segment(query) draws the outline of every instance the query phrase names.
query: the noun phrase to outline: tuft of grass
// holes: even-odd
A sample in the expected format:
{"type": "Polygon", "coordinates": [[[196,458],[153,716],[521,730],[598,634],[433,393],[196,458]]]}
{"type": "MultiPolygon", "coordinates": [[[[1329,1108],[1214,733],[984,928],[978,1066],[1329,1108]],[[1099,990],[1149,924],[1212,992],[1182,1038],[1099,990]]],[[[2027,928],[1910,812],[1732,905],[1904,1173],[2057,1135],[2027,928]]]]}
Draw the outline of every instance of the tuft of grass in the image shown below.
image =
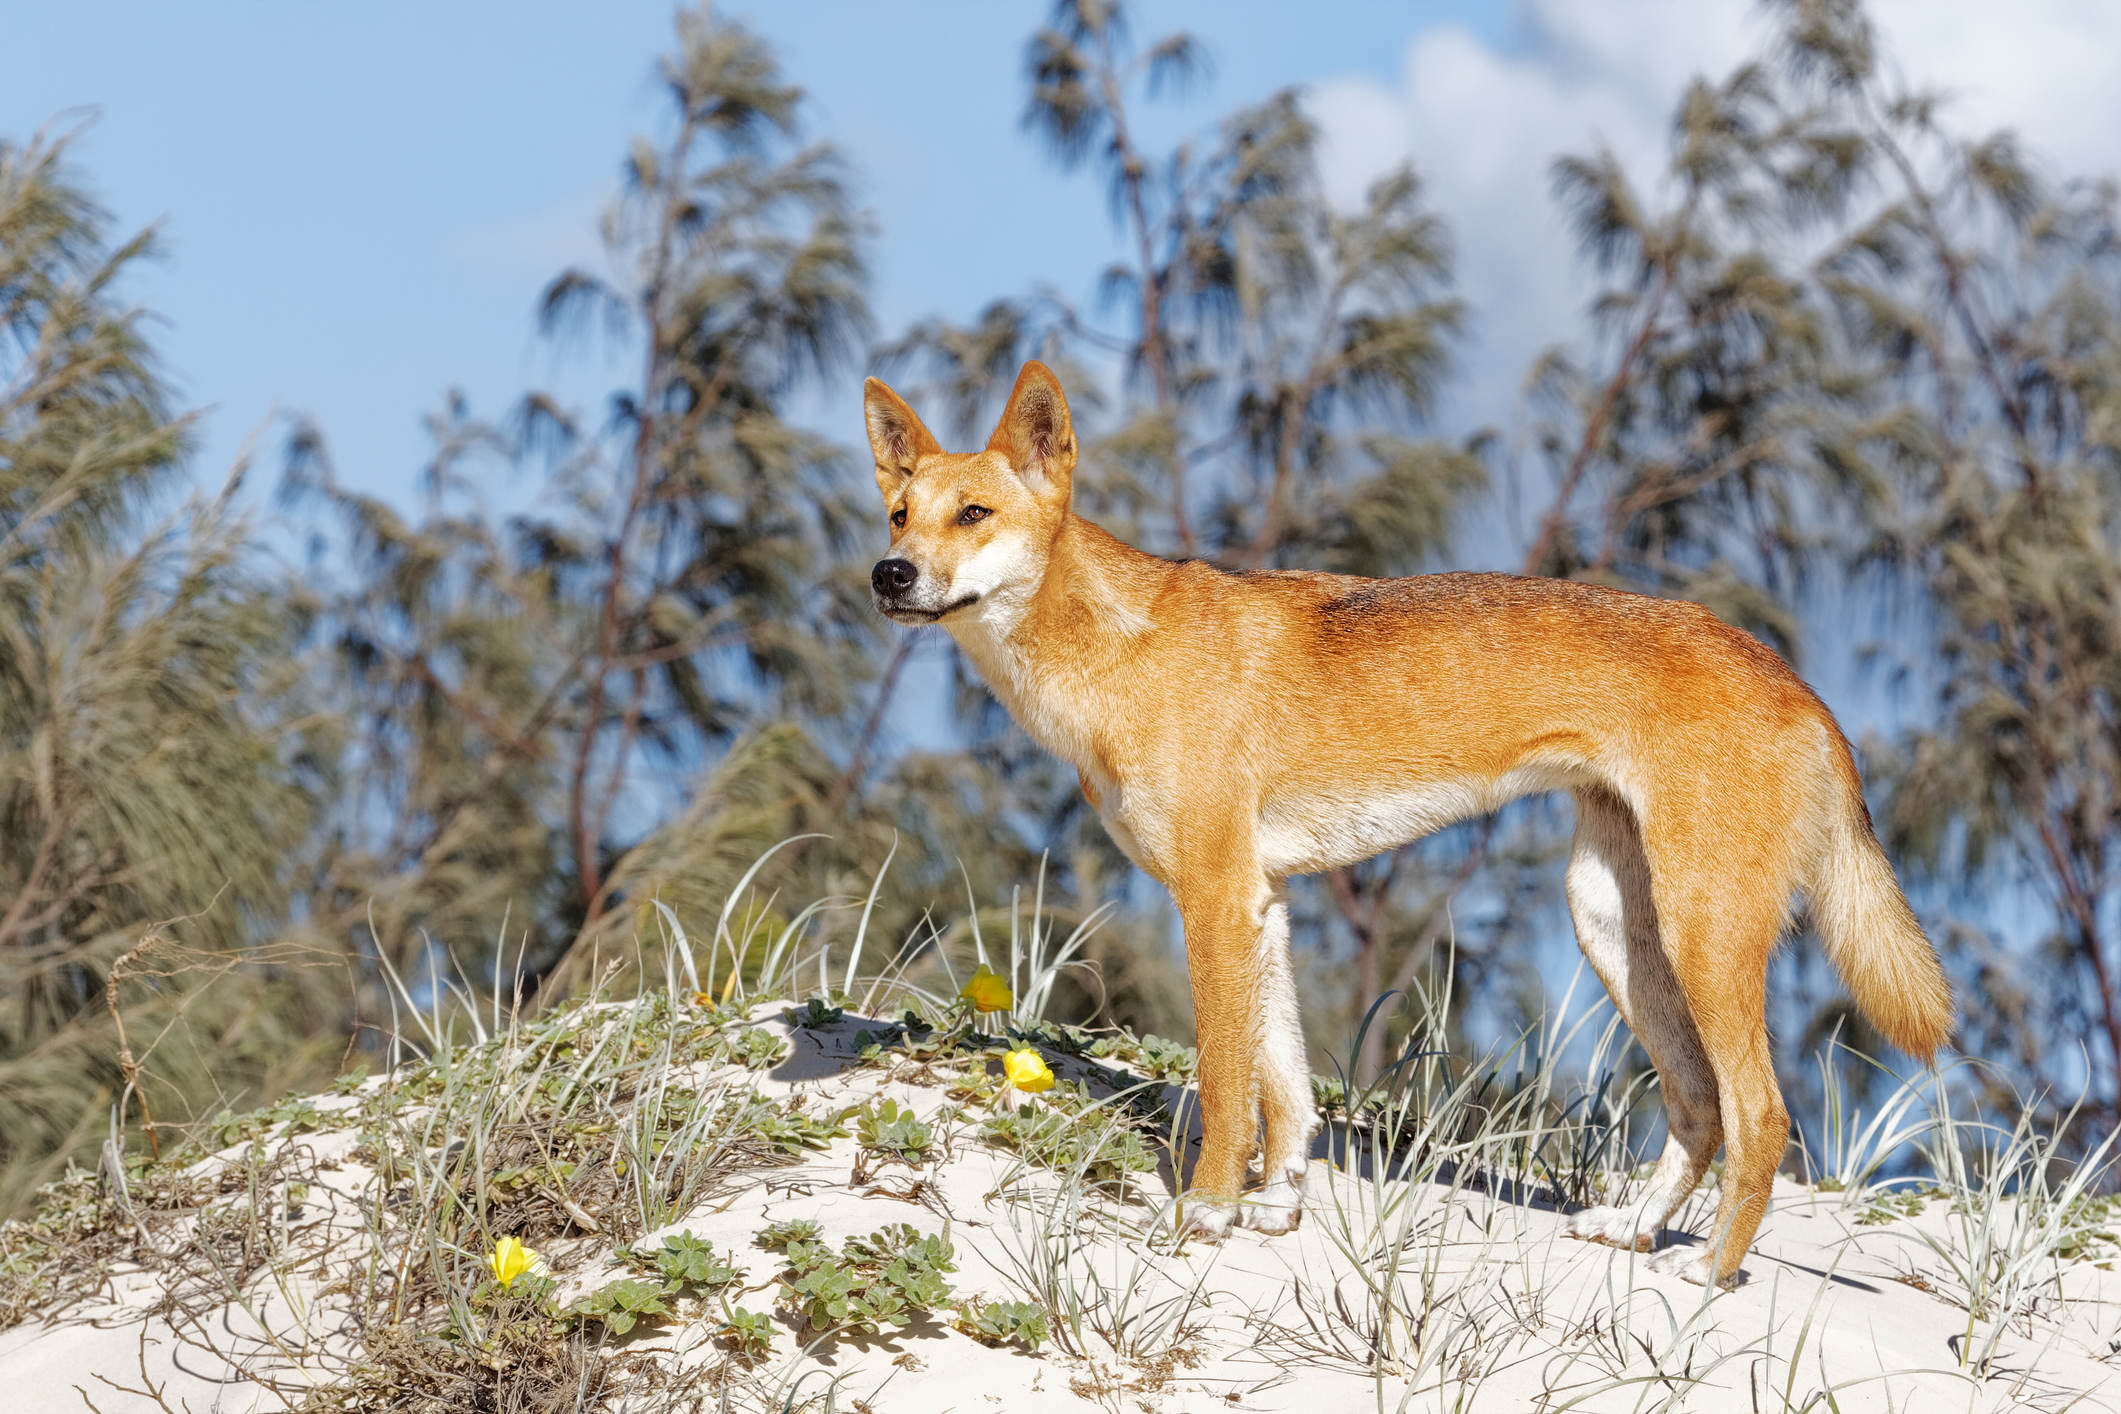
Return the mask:
{"type": "Polygon", "coordinates": [[[1838,1027],[1814,1058],[1821,1077],[1822,1111],[1819,1124],[1820,1152],[1815,1155],[1804,1145],[1805,1170],[1819,1191],[1841,1194],[1844,1206],[1876,1206],[1872,1180],[1930,1128],[1923,1086],[1899,1076],[1839,1041],[1838,1027]],[[1883,1074],[1895,1082],[1883,1102],[1868,1118],[1849,1104],[1841,1061],[1883,1074]]]}
{"type": "Polygon", "coordinates": [[[2058,1300],[2063,1263],[2101,1239],[2106,1208],[2092,1201],[2096,1190],[2114,1183],[2121,1130],[2110,1130],[2074,1158],[2069,1136],[2080,1115],[2074,1107],[2043,1133],[2033,1117],[2038,1108],[2021,1098],[2010,1130],[1955,1115],[1951,1087],[1936,1086],[1931,1128],[1919,1144],[1943,1188],[1951,1195],[1942,1233],[1918,1225],[1912,1236],[1936,1261],[1925,1275],[1933,1290],[1965,1312],[1960,1364],[1982,1377],[1992,1370],[2003,1339],[2013,1329],[2029,1335],[2031,1317],[2058,1300]]]}

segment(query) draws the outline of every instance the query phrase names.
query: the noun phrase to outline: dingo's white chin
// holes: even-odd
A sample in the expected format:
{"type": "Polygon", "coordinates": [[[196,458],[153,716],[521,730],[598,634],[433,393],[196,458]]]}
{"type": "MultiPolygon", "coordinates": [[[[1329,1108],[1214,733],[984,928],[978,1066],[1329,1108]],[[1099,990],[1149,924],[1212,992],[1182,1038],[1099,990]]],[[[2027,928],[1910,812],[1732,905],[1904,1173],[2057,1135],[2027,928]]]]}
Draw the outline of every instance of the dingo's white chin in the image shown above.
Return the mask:
{"type": "Polygon", "coordinates": [[[931,609],[908,605],[877,603],[878,610],[893,621],[905,625],[919,625],[935,623],[951,614],[975,604],[980,596],[974,594],[964,596],[939,608],[931,609]]]}

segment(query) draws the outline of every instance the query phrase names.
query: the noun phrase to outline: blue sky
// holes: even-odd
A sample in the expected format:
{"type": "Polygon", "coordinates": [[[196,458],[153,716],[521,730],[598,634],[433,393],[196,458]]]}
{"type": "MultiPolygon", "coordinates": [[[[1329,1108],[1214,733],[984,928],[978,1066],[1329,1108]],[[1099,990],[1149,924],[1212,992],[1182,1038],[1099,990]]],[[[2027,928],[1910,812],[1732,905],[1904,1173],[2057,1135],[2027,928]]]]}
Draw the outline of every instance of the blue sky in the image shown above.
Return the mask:
{"type": "MultiPolygon", "coordinates": [[[[348,481],[392,493],[410,488],[426,446],[419,420],[453,384],[489,413],[555,376],[552,351],[532,337],[532,306],[543,283],[567,263],[595,255],[594,229],[628,140],[660,117],[651,66],[671,34],[667,3],[468,0],[340,5],[81,3],[16,7],[3,32],[16,61],[0,94],[0,135],[18,139],[70,109],[100,112],[76,150],[81,166],[126,226],[160,222],[169,254],[133,291],[168,321],[164,346],[188,402],[207,409],[197,474],[212,482],[274,406],[317,417],[348,481]]],[[[1762,21],[1752,0],[1349,0],[1297,5],[1258,0],[1137,0],[1137,31],[1194,30],[1217,63],[1211,87],[1147,124],[1152,139],[1197,131],[1236,104],[1303,84],[1326,131],[1328,182],[1344,199],[1396,162],[1412,159],[1456,234],[1474,329],[1442,417],[1448,427],[1511,423],[1519,376],[1538,347],[1577,328],[1588,288],[1545,191],[1551,156],[1603,143],[1643,174],[1655,169],[1671,104],[1694,73],[1724,71],[1758,42],[1762,21]]],[[[766,34],[812,97],[810,132],[845,149],[876,227],[874,305],[885,337],[930,313],[958,316],[1042,282],[1084,295],[1113,248],[1101,189],[1091,176],[1062,179],[1018,129],[1021,43],[1047,10],[1043,0],[878,5],[836,0],[725,5],[766,34]]],[[[1914,77],[1949,89],[1969,122],[2016,126],[2068,171],[2114,171],[2121,156],[2121,8],[2104,0],[1872,0],[1890,53],[1914,77]]]]}
{"type": "MultiPolygon", "coordinates": [[[[478,3],[320,5],[91,3],[18,7],[4,28],[18,58],[0,95],[0,134],[18,140],[67,110],[97,109],[75,157],[126,227],[159,222],[169,254],[132,292],[168,321],[163,345],[188,403],[207,408],[197,475],[213,481],[272,407],[312,413],[325,428],[345,480],[389,492],[409,488],[426,446],[418,419],[454,384],[488,412],[553,375],[552,354],[533,337],[532,308],[542,284],[565,264],[594,254],[595,215],[612,191],[627,140],[659,118],[651,65],[671,35],[666,3],[478,3]]],[[[874,305],[885,335],[930,312],[960,316],[1040,281],[1085,291],[1111,249],[1101,191],[1088,177],[1062,182],[1018,128],[1020,45],[1046,10],[1040,3],[857,4],[842,0],[724,6],[766,34],[812,97],[811,133],[844,147],[876,225],[874,305]]],[[[1191,28],[1209,40],[1218,68],[1214,86],[1163,124],[1198,126],[1233,104],[1289,84],[1361,77],[1388,86],[1413,35],[1449,23],[1500,40],[1509,26],[1504,11],[1459,1],[1347,0],[1308,7],[1293,25],[1286,5],[1178,0],[1144,10],[1142,31],[1191,28]]]]}

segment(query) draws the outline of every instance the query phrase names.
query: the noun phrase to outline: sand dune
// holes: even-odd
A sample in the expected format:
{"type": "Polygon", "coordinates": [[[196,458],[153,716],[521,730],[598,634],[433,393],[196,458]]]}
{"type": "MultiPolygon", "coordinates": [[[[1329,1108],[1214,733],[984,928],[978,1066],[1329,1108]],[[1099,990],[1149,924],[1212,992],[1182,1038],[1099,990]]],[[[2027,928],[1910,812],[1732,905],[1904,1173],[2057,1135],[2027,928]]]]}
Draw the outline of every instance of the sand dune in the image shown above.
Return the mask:
{"type": "MultiPolygon", "coordinates": [[[[1040,1096],[1007,1088],[994,1061],[1005,1044],[959,1027],[892,1035],[884,1021],[760,1006],[740,1018],[655,999],[570,1011],[340,1093],[223,1124],[221,1150],[131,1172],[124,1191],[81,1174],[51,1194],[40,1226],[14,1224],[1,1241],[0,1406],[12,1411],[683,1408],[963,1411],[1874,1409],[2121,1409],[2121,1292],[2100,1206],[2069,1194],[2018,1201],[1907,1184],[1826,1191],[1785,1180],[1740,1288],[1714,1293],[1648,1271],[1644,1257],[1567,1238],[1564,1156],[1595,1130],[1571,1125],[1563,1095],[1504,1092],[1445,1066],[1400,1114],[1396,1146],[1350,1142],[1345,1118],[1319,1142],[1300,1231],[1275,1239],[1241,1231],[1218,1245],[1174,1242],[1171,1153],[1184,1139],[1185,1089],[1140,1079],[1138,1046],[1051,1029],[1037,1045],[1062,1082],[1040,1096]],[[872,1329],[803,1323],[802,1269],[844,1272],[855,1298],[916,1283],[876,1254],[921,1234],[948,1241],[947,1297],[914,1301],[872,1329]],[[487,1251],[511,1231],[537,1251],[548,1275],[495,1284],[487,1251]],[[678,1233],[711,1244],[704,1278],[678,1282],[656,1264],[678,1233]],[[629,1329],[583,1309],[619,1281],[654,1307],[629,1329]],[[1043,1340],[973,1331],[993,1305],[1043,1318],[1043,1340]],[[756,1360],[737,1349],[736,1310],[757,1317],[771,1344],[756,1360]],[[793,1247],[770,1250],[758,1238],[807,1221],[793,1247]]],[[[1691,1242],[1713,1206],[1704,1188],[1667,1241],[1691,1242]]],[[[1183,1057],[1166,1047],[1148,1058],[1174,1079],[1183,1057]]]]}

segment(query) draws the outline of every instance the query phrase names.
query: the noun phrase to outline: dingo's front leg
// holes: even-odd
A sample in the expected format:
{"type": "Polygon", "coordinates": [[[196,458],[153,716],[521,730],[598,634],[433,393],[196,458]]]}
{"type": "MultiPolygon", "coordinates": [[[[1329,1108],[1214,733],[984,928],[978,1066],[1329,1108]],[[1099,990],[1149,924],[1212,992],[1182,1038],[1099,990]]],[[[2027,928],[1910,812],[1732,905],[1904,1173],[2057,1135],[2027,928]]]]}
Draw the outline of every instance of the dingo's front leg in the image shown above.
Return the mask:
{"type": "Polygon", "coordinates": [[[1221,1237],[1237,1216],[1237,1203],[1257,1135],[1259,1108],[1257,1075],[1268,983],[1259,942],[1270,888],[1256,870],[1233,871],[1226,868],[1215,873],[1173,877],[1173,891],[1182,916],[1195,1011],[1202,1145],[1190,1179],[1185,1210],[1186,1227],[1197,1236],[1221,1237]]]}
{"type": "Polygon", "coordinates": [[[1320,1125],[1313,1094],[1293,975],[1286,904],[1277,896],[1262,915],[1255,946],[1259,957],[1259,1035],[1255,1073],[1258,1100],[1263,1113],[1262,1188],[1246,1198],[1236,1219],[1240,1224],[1269,1234],[1289,1232],[1299,1224],[1311,1142],[1320,1125]]]}

